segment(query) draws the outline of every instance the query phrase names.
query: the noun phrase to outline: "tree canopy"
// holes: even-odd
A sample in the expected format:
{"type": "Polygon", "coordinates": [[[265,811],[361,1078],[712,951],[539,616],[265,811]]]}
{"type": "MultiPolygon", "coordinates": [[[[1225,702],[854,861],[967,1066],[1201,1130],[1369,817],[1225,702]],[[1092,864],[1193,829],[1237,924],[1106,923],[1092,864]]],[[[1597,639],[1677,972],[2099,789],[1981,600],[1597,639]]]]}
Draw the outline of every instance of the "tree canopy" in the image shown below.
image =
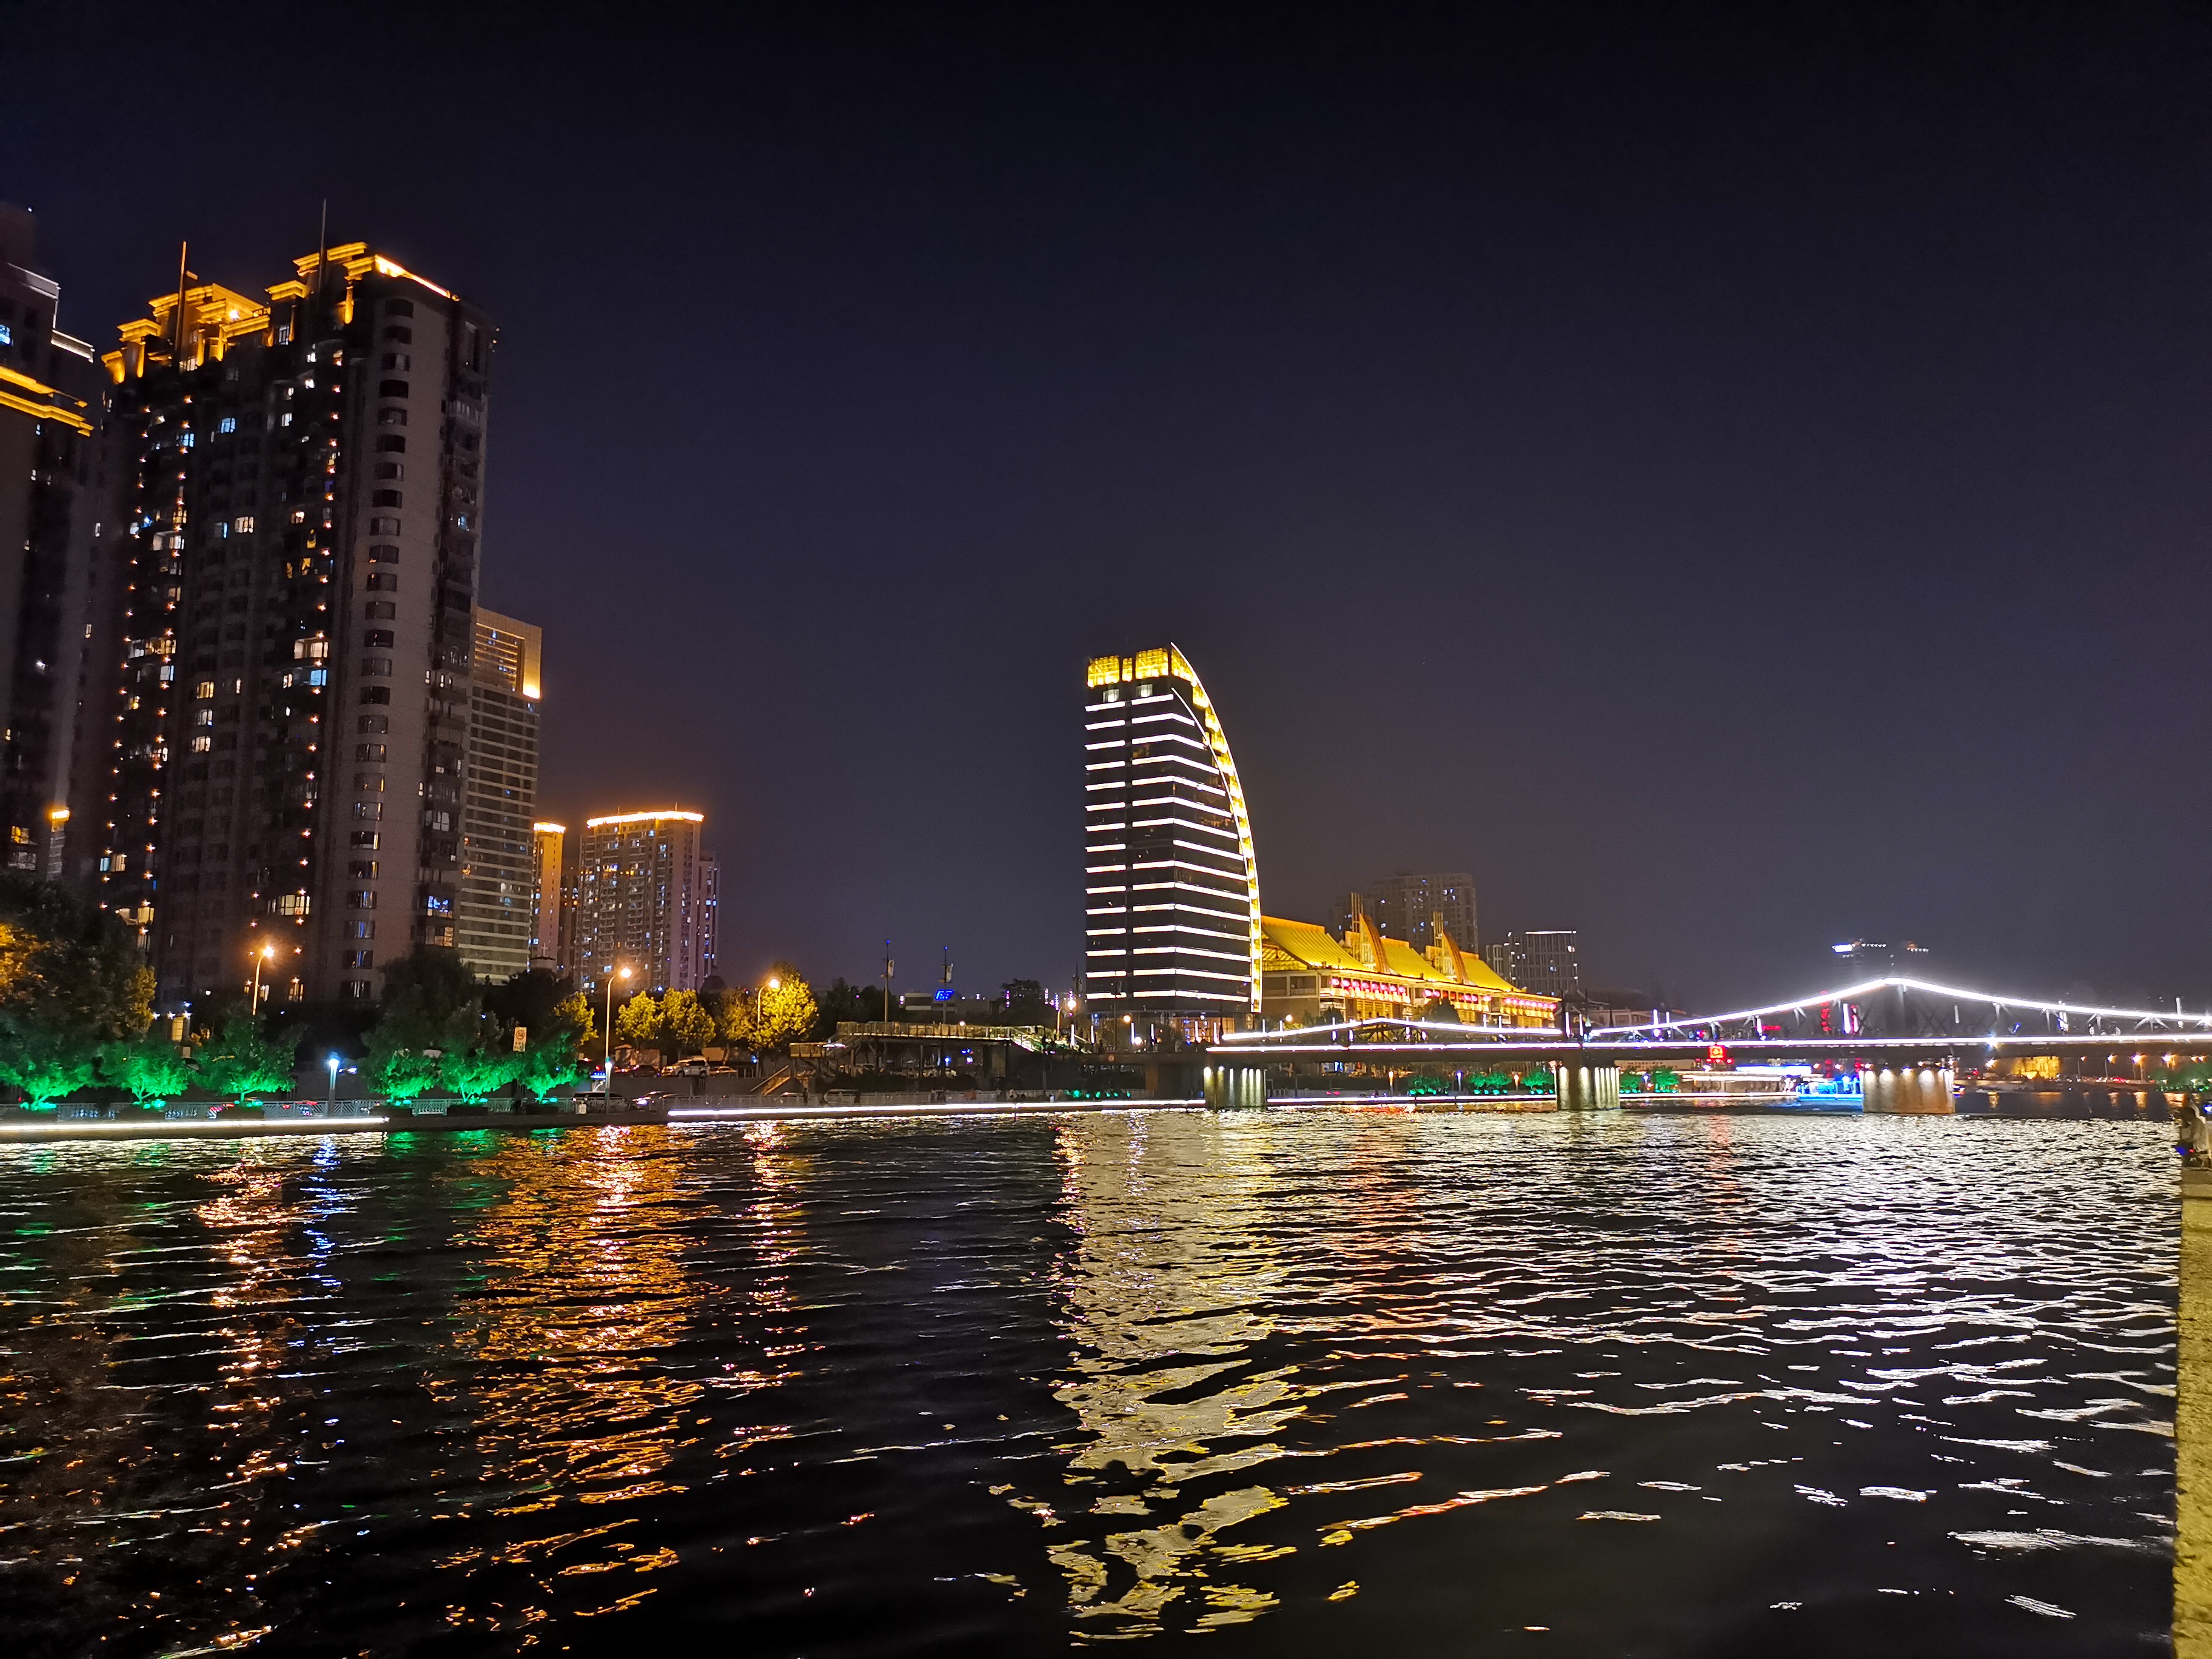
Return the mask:
{"type": "Polygon", "coordinates": [[[15,872],[0,871],[0,1041],[40,1032],[74,1039],[88,1048],[101,1042],[137,1037],[150,1021],[155,976],[144,964],[131,932],[118,920],[60,888],[15,872]]]}

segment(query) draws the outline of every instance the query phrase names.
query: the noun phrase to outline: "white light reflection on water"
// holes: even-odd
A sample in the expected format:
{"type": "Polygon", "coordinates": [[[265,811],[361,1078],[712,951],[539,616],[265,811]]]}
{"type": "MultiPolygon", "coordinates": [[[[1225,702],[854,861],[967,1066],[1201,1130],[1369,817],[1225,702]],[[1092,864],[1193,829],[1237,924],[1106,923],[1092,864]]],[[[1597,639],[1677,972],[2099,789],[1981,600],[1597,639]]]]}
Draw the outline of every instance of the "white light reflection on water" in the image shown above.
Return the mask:
{"type": "MultiPolygon", "coordinates": [[[[1528,1121],[1391,1115],[1289,1118],[1161,1115],[1069,1121],[1058,1137],[1066,1216],[1076,1238],[1059,1279],[1074,1358],[1055,1392],[1079,1423],[1058,1484],[1012,1498],[1042,1518],[1080,1638],[1247,1623],[1346,1575],[1285,1559],[1346,1550],[1364,1598],[1398,1597],[1377,1627],[1547,1628],[1604,1641],[1641,1621],[1591,1606],[1580,1522],[1628,1521],[1655,1542],[1605,1546],[1621,1583],[1662,1572],[1677,1607],[1715,1597],[1747,1561],[1765,1562],[1756,1601],[1701,1608],[1698,1622],[1717,1641],[1740,1620],[1749,1642],[1783,1587],[1812,1607],[1863,1605],[1902,1564],[1953,1601],[2005,1537],[2094,1577],[2115,1548],[2156,1560],[2170,1539],[2172,1178],[2155,1125],[1597,1117],[1528,1121]],[[2005,1531],[1997,1522],[2045,1504],[2097,1511],[2112,1532],[2005,1531]],[[1442,1549],[1455,1565],[1433,1577],[1391,1571],[1442,1549]],[[1450,1546],[1413,1544],[1403,1525],[1451,1528],[1450,1546]],[[1793,1559],[1773,1559],[1778,1529],[1803,1539],[1793,1559]],[[1607,1489],[1644,1504],[1590,1504],[1607,1489]]],[[[2162,1610],[2154,1575],[2123,1620],[2131,1636],[2155,1633],[2162,1610]]]]}
{"type": "Polygon", "coordinates": [[[1466,1651],[1540,1639],[1561,1652],[1790,1652],[2105,1653],[2162,1632],[2170,1532],[2174,1200],[2162,1123],[1166,1112],[955,1122],[763,1126],[0,1151],[0,1604],[29,1652],[76,1652],[126,1628],[146,1653],[254,1642],[283,1652],[604,1650],[742,1640],[759,1653],[1036,1652],[1079,1641],[1206,1632],[1215,1645],[1281,1653],[1466,1651]]]}

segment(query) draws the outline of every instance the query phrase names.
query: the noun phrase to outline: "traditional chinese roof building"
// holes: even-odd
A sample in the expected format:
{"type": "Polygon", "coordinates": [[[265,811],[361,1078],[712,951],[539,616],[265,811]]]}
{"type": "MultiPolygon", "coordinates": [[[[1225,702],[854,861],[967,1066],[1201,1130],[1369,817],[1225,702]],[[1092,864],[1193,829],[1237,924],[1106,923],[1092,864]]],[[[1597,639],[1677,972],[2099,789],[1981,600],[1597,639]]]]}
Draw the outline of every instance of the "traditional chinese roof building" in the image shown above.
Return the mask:
{"type": "Polygon", "coordinates": [[[1370,919],[1362,916],[1340,940],[1319,925],[1271,917],[1261,918],[1261,990],[1265,1024],[1308,1026],[1365,1018],[1441,1018],[1438,1004],[1449,1008],[1462,1024],[1472,1025],[1546,1027],[1557,1024],[1559,1000],[1522,991],[1499,976],[1478,957],[1462,952],[1445,931],[1425,953],[1405,941],[1383,937],[1370,919]]]}

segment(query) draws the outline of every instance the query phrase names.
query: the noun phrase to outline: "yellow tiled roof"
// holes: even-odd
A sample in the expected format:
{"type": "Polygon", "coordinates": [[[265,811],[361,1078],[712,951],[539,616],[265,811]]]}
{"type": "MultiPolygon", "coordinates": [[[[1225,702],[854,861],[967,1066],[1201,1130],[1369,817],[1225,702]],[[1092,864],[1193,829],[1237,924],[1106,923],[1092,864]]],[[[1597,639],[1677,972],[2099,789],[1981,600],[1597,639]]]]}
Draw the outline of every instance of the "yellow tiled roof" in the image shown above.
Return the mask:
{"type": "Polygon", "coordinates": [[[1334,973],[1382,973],[1403,980],[1444,985],[1461,985],[1498,994],[1527,996],[1497,975],[1480,957],[1462,951],[1463,978],[1436,966],[1408,942],[1383,939],[1383,963],[1372,969],[1320,925],[1262,916],[1263,971],[1308,969],[1334,973]]]}
{"type": "Polygon", "coordinates": [[[1263,970],[1272,965],[1266,958],[1272,951],[1286,959],[1282,965],[1288,968],[1307,968],[1340,972],[1358,972],[1364,967],[1351,951],[1318,925],[1263,916],[1261,923],[1263,940],[1263,970]]]}

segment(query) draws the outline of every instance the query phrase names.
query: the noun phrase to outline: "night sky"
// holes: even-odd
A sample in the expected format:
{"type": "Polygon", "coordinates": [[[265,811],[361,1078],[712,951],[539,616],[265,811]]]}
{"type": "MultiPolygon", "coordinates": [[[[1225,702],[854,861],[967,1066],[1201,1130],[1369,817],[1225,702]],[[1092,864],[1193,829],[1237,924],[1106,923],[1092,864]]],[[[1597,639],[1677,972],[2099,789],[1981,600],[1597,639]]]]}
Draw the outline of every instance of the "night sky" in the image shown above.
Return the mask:
{"type": "Polygon", "coordinates": [[[65,328],[106,348],[176,268],[258,293],[314,245],[317,216],[484,306],[496,319],[483,601],[546,630],[545,813],[700,805],[724,865],[723,959],[733,976],[790,956],[816,978],[866,975],[891,934],[905,986],[928,983],[946,944],[968,988],[1023,974],[1066,984],[1081,962],[1080,678],[1088,655],[1176,641],[1221,707],[1252,805],[1267,908],[1318,921],[1332,894],[1399,867],[1473,870],[1486,939],[1517,927],[1581,929],[1587,977],[1700,1006],[1816,989],[1834,939],[1917,937],[1943,976],[2026,992],[2212,999],[2206,856],[2212,343],[2212,11],[2179,5],[1741,8],[1057,6],[568,10],[384,4],[9,9],[0,196],[35,209],[65,328]]]}

